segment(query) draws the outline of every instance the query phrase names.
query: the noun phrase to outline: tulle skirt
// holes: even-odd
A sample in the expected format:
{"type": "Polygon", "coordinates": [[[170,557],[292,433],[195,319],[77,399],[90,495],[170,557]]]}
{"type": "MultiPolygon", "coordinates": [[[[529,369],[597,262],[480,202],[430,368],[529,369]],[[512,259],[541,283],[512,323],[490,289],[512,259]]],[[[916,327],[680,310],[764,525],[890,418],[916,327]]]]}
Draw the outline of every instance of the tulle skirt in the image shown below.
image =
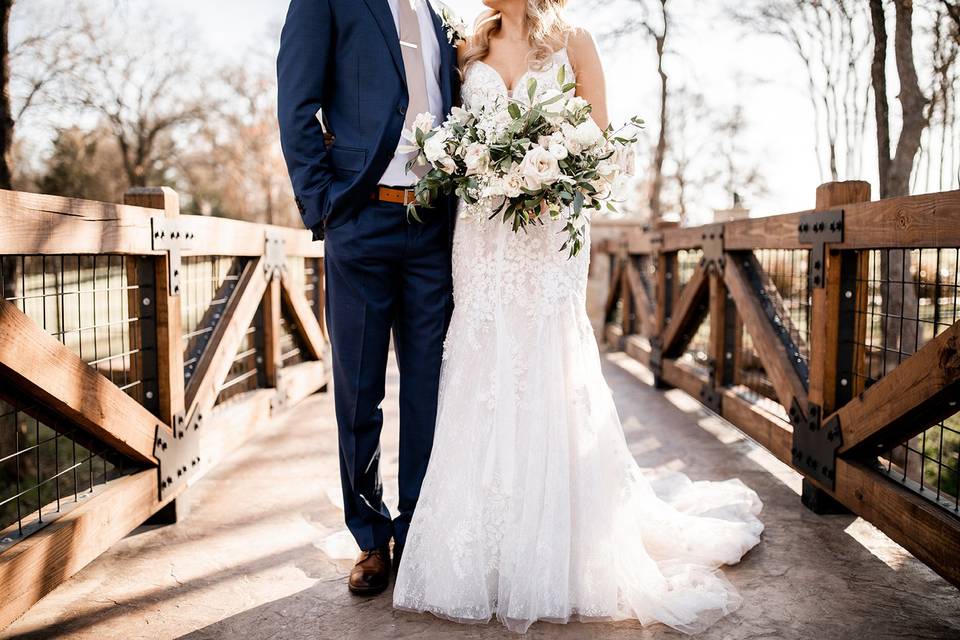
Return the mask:
{"type": "MultiPolygon", "coordinates": [[[[763,526],[757,516],[763,507],[756,493],[736,479],[719,482],[692,482],[681,473],[646,478],[628,448],[611,393],[602,375],[598,348],[580,294],[553,299],[548,312],[533,312],[523,304],[509,304],[501,284],[490,285],[486,300],[459,300],[447,339],[433,452],[407,541],[394,592],[396,608],[429,613],[458,622],[485,623],[495,616],[511,630],[523,633],[537,619],[551,622],[636,619],[644,625],[659,622],[686,633],[696,633],[739,607],[742,599],[717,568],[735,562],[759,542],[763,526]]],[[[491,266],[472,264],[477,251],[502,255],[503,246],[483,247],[483,238],[459,227],[455,252],[455,287],[471,285],[469,275],[491,266]]],[[[586,277],[581,265],[556,263],[558,269],[577,270],[574,281],[586,277]]]]}

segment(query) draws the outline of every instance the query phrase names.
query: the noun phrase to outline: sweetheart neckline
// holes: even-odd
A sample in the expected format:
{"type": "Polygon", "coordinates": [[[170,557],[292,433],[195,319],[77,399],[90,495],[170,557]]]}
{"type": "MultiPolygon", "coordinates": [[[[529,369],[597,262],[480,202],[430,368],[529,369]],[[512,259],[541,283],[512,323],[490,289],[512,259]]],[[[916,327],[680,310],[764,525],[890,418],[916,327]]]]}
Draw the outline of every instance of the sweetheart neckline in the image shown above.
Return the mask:
{"type": "MultiPolygon", "coordinates": [[[[529,68],[515,80],[514,88],[509,87],[503,76],[498,70],[488,63],[483,60],[476,60],[475,63],[483,65],[491,71],[497,78],[508,96],[512,97],[517,87],[521,85],[521,81],[527,76],[531,74],[543,70],[537,70],[529,68]]],[[[553,53],[553,58],[564,52],[567,58],[567,62],[569,62],[569,57],[566,53],[566,48],[562,48],[553,53]]]]}

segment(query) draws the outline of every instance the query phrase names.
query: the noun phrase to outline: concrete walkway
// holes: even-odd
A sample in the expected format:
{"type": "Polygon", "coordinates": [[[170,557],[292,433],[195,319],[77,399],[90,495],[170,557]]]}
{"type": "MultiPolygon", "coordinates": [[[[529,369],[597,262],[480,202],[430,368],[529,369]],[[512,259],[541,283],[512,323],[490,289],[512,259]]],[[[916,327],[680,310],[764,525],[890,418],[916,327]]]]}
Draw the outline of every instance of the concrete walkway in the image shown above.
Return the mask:
{"type": "MultiPolygon", "coordinates": [[[[139,529],[54,592],[3,633],[2,638],[149,639],[515,638],[497,625],[466,626],[391,610],[389,593],[368,601],[349,596],[344,583],[356,549],[341,523],[335,433],[329,396],[318,394],[276,422],[191,490],[191,516],[174,527],[139,529]]],[[[800,477],[717,418],[702,412],[691,398],[676,390],[664,394],[651,389],[645,369],[615,353],[605,363],[607,378],[617,397],[629,443],[642,466],[678,469],[699,480],[738,477],[757,490],[765,504],[763,543],[725,573],[745,596],[745,607],[698,637],[716,639],[959,638],[960,634],[960,594],[868,524],[851,516],[816,516],[799,505],[800,477]]],[[[682,638],[662,625],[642,629],[637,623],[552,625],[542,623],[532,626],[528,638],[682,638]]],[[[397,449],[396,377],[393,373],[386,406],[387,426],[384,437],[385,485],[393,502],[397,449]]]]}

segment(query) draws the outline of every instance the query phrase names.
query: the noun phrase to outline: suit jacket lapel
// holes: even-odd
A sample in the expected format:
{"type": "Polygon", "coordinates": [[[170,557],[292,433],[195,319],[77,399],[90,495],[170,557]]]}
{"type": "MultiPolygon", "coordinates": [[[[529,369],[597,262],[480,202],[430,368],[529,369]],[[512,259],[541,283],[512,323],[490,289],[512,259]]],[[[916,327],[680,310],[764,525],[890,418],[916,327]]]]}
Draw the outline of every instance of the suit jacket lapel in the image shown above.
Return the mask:
{"type": "Polygon", "coordinates": [[[444,111],[443,117],[451,111],[453,103],[452,73],[455,63],[455,50],[449,42],[442,21],[431,2],[427,0],[426,2],[432,17],[435,33],[438,40],[440,52],[440,77],[444,111]]]}
{"type": "Polygon", "coordinates": [[[406,85],[406,80],[405,73],[399,41],[399,37],[394,20],[393,15],[387,0],[363,0],[375,19],[383,35],[395,65],[403,83],[406,85]]]}

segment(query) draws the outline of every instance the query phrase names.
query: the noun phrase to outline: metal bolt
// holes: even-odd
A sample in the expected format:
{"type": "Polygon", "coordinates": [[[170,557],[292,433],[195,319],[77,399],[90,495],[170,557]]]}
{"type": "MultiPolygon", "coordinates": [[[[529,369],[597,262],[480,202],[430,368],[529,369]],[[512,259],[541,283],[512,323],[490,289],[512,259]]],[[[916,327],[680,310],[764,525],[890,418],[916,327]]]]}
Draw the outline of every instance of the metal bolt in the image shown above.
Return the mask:
{"type": "Polygon", "coordinates": [[[849,290],[848,290],[844,292],[844,294],[845,298],[849,299],[852,298],[853,293],[849,290]]]}
{"type": "Polygon", "coordinates": [[[142,305],[145,306],[150,306],[152,302],[150,298],[148,297],[144,297],[142,301],[142,305]]]}
{"type": "Polygon", "coordinates": [[[848,381],[847,378],[841,378],[840,382],[841,386],[845,387],[846,386],[848,385],[848,381]]]}
{"type": "Polygon", "coordinates": [[[147,391],[146,390],[145,395],[148,400],[152,400],[154,397],[154,393],[151,391],[147,391]]]}
{"type": "Polygon", "coordinates": [[[731,352],[726,352],[725,354],[725,358],[729,360],[730,359],[732,359],[733,355],[731,352]]]}

